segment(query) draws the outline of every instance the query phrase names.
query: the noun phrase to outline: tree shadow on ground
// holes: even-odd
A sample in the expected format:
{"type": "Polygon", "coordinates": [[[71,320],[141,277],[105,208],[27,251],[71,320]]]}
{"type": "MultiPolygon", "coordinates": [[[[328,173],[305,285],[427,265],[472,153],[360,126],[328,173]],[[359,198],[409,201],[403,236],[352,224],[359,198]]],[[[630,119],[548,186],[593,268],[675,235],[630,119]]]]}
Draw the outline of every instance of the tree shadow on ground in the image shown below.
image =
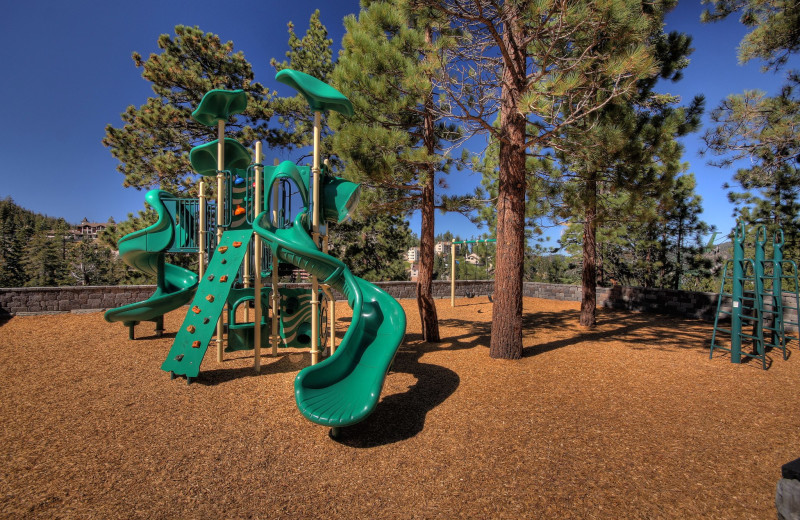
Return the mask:
{"type": "MultiPolygon", "coordinates": [[[[532,356],[583,343],[593,342],[597,343],[612,342],[626,346],[632,349],[674,351],[682,349],[710,350],[711,333],[707,323],[696,320],[689,320],[673,316],[621,311],[606,309],[598,309],[596,327],[591,329],[580,327],[579,322],[579,310],[538,311],[527,313],[522,316],[523,337],[543,337],[554,336],[558,338],[523,348],[523,357],[532,356]]],[[[466,337],[477,336],[479,343],[488,348],[491,338],[491,323],[456,319],[439,320],[442,326],[469,331],[466,337]]]]}
{"type": "Polygon", "coordinates": [[[395,373],[404,373],[413,376],[417,381],[404,392],[385,396],[378,404],[374,412],[362,422],[342,429],[336,441],[351,447],[368,448],[390,444],[412,438],[423,430],[428,413],[446,401],[457,390],[461,379],[455,371],[439,365],[419,361],[426,353],[463,350],[486,345],[486,336],[469,331],[461,336],[447,338],[437,344],[422,342],[422,334],[416,333],[407,335],[397,354],[388,377],[395,373]]]}

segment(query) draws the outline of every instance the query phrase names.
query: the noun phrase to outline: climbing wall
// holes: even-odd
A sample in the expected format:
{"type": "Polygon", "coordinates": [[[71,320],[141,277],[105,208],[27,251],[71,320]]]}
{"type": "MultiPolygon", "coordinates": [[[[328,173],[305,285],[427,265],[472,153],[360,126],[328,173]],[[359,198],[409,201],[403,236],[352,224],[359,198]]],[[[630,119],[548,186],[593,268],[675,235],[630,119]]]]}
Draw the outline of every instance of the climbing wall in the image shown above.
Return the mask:
{"type": "Polygon", "coordinates": [[[202,279],[182,325],[177,335],[168,355],[161,368],[175,375],[185,375],[189,378],[196,377],[210,342],[216,330],[216,324],[225,304],[227,297],[247,250],[253,231],[249,229],[225,231],[202,279]]]}

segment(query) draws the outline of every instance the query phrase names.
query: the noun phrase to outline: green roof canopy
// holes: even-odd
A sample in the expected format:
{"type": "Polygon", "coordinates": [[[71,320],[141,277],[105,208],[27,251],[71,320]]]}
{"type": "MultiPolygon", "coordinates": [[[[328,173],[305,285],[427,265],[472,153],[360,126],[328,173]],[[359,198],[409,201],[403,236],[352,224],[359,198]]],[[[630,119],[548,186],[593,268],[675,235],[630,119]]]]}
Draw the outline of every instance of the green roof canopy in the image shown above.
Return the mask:
{"type": "Polygon", "coordinates": [[[354,112],[352,104],[346,97],[333,87],[314,77],[304,73],[290,69],[283,69],[277,73],[275,79],[295,89],[303,95],[313,111],[320,111],[333,110],[347,116],[352,116],[354,112]]]}
{"type": "Polygon", "coordinates": [[[206,126],[216,126],[219,120],[227,121],[231,115],[242,113],[246,109],[247,103],[247,96],[243,90],[234,90],[232,91],[219,89],[215,89],[206,93],[203,97],[198,107],[191,115],[194,120],[206,126]]]}
{"type": "MultiPolygon", "coordinates": [[[[216,140],[194,147],[190,152],[190,161],[193,168],[198,174],[206,176],[216,175],[217,171],[217,146],[218,140],[216,140]]],[[[230,138],[225,138],[224,143],[224,153],[225,165],[224,169],[230,171],[234,169],[245,169],[251,164],[251,154],[243,145],[234,139],[230,138]]]]}

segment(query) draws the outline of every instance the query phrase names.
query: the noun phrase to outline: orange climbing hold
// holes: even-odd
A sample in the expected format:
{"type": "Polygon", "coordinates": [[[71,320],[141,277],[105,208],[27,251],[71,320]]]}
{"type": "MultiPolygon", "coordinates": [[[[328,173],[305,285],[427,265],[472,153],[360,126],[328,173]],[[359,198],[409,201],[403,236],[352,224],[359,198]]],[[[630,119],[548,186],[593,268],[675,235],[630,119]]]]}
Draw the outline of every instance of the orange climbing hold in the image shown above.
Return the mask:
{"type": "Polygon", "coordinates": [[[219,252],[224,254],[227,251],[228,247],[229,246],[220,246],[218,249],[219,252]]]}
{"type": "Polygon", "coordinates": [[[201,309],[197,306],[193,306],[192,310],[195,314],[199,314],[201,311],[201,309]]]}
{"type": "Polygon", "coordinates": [[[236,208],[234,211],[234,215],[241,215],[247,212],[246,211],[243,207],[242,207],[239,205],[238,204],[236,208]]]}
{"type": "Polygon", "coordinates": [[[187,328],[187,330],[190,334],[194,334],[196,330],[196,329],[193,325],[189,325],[187,328]]]}
{"type": "Polygon", "coordinates": [[[214,296],[210,294],[206,296],[206,300],[210,302],[213,302],[214,300],[214,296]]]}
{"type": "Polygon", "coordinates": [[[220,277],[220,282],[225,283],[223,282],[227,282],[228,278],[228,276],[226,275],[224,275],[220,277]]]}
{"type": "Polygon", "coordinates": [[[233,244],[234,248],[237,248],[241,246],[242,244],[242,242],[238,241],[234,241],[233,244]]]}
{"type": "Polygon", "coordinates": [[[192,343],[192,348],[200,348],[201,342],[198,340],[197,340],[192,343]]]}

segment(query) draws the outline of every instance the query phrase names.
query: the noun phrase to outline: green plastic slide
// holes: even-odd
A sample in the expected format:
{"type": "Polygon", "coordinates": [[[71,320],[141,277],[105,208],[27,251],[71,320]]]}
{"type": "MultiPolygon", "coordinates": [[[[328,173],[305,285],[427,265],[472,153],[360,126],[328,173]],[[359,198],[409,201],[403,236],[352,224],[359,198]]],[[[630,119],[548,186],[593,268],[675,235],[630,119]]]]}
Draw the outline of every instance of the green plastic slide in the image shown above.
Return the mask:
{"type": "Polygon", "coordinates": [[[406,316],[400,304],[391,296],[376,286],[353,275],[343,262],[319,251],[303,225],[307,213],[300,213],[290,229],[276,229],[270,225],[268,213],[264,212],[257,217],[253,229],[268,243],[281,261],[290,263],[318,277],[321,283],[330,285],[345,295],[353,312],[351,324],[333,355],[321,362],[303,369],[295,379],[295,395],[298,408],[307,419],[318,424],[333,427],[341,427],[354,424],[366,418],[374,409],[379,399],[385,377],[406,331],[406,316]]]}
{"type": "Polygon", "coordinates": [[[209,263],[181,327],[177,334],[169,353],[161,368],[175,375],[186,375],[189,379],[197,376],[203,359],[216,328],[217,322],[246,253],[252,234],[252,229],[245,229],[225,231],[209,263]]]}
{"type": "Polygon", "coordinates": [[[121,322],[130,328],[130,337],[133,338],[133,327],[141,321],[156,321],[158,335],[163,329],[163,315],[187,303],[192,299],[198,283],[197,275],[191,271],[165,262],[164,257],[165,251],[171,247],[175,237],[175,225],[161,197],[172,197],[171,193],[161,190],[151,190],[145,196],[147,203],[157,211],[158,219],[156,223],[144,229],[128,234],[119,240],[118,247],[120,255],[124,262],[134,268],[157,278],[157,289],[147,300],[108,310],[103,317],[109,322],[121,322]]]}

